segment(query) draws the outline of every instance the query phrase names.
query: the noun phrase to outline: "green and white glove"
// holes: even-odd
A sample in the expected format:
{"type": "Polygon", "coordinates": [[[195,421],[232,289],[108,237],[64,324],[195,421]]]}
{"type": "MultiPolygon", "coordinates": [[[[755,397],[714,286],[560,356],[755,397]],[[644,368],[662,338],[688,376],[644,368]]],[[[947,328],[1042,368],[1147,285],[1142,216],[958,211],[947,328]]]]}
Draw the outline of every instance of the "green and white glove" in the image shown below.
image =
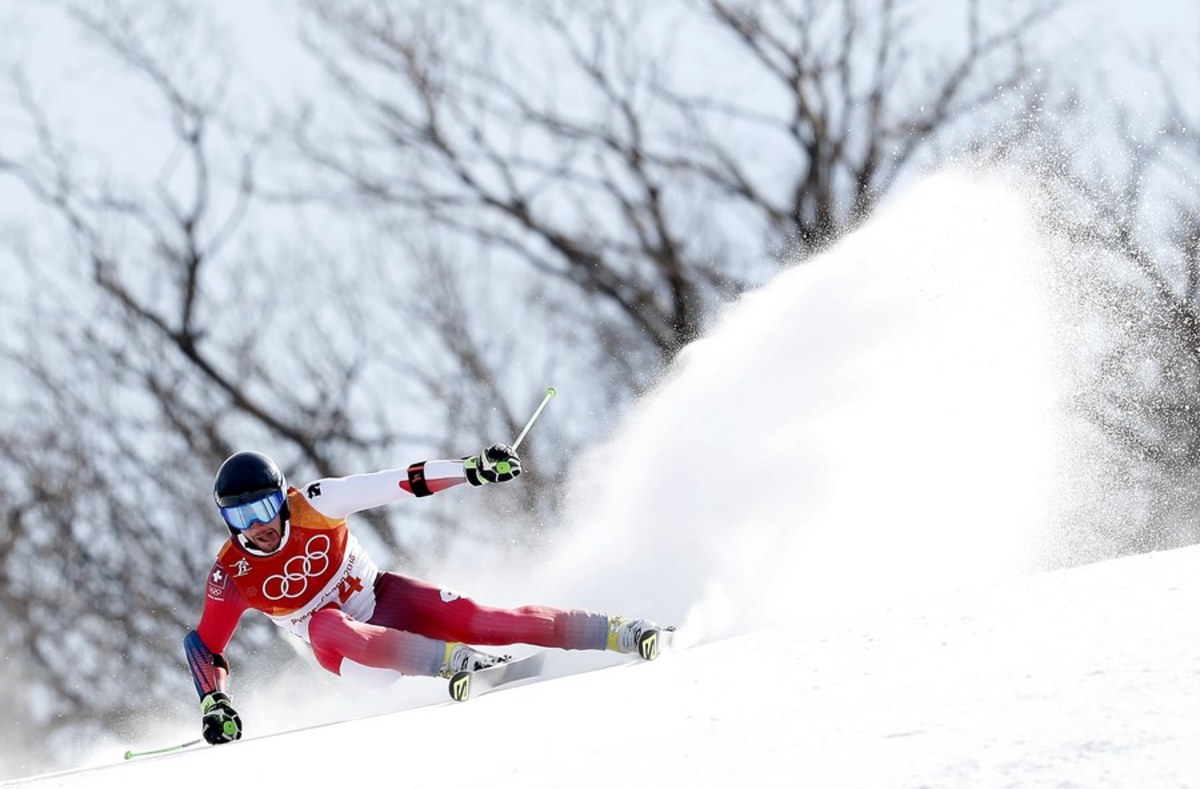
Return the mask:
{"type": "Polygon", "coordinates": [[[515,449],[506,444],[495,444],[476,455],[464,458],[464,469],[468,482],[476,487],[487,483],[504,482],[519,476],[521,472],[521,460],[515,449]]]}
{"type": "Polygon", "coordinates": [[[204,697],[202,701],[202,730],[204,738],[211,744],[221,744],[240,739],[242,734],[242,725],[240,717],[232,705],[229,697],[224,692],[213,692],[204,697]]]}

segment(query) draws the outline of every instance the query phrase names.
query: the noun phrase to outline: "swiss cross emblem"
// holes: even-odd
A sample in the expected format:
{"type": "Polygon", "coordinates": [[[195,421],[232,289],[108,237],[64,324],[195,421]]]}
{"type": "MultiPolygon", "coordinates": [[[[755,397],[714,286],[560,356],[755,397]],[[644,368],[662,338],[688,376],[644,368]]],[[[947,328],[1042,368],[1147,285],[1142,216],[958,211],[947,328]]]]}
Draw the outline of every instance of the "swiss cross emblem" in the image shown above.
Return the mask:
{"type": "Polygon", "coordinates": [[[228,575],[219,567],[214,567],[210,575],[207,588],[208,596],[214,599],[221,599],[225,591],[228,575]]]}

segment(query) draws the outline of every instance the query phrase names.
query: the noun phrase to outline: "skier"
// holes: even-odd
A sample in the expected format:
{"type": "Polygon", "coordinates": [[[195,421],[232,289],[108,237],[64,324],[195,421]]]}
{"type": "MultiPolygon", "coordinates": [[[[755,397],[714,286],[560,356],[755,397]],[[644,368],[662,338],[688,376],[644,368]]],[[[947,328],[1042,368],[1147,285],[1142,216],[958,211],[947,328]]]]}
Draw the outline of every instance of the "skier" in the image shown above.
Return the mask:
{"type": "Polygon", "coordinates": [[[369,679],[383,673],[448,677],[461,670],[478,670],[506,659],[469,647],[519,643],[567,649],[607,649],[652,659],[657,656],[659,627],[652,622],[535,605],[511,609],[489,607],[419,580],[379,570],[347,527],[348,515],[412,496],[424,497],[464,482],[477,486],[508,481],[521,474],[521,461],[514,448],[497,443],[466,459],[423,461],[401,468],[314,481],[300,488],[288,487],[278,466],[266,455],[250,451],[237,452],[222,463],[215,478],[214,499],[230,532],[208,576],[200,623],[184,637],[185,654],[201,703],[203,737],[214,745],[240,739],[243,725],[226,691],[230,669],[222,655],[246,609],[260,610],[276,624],[307,640],[320,666],[342,677],[369,679]]]}

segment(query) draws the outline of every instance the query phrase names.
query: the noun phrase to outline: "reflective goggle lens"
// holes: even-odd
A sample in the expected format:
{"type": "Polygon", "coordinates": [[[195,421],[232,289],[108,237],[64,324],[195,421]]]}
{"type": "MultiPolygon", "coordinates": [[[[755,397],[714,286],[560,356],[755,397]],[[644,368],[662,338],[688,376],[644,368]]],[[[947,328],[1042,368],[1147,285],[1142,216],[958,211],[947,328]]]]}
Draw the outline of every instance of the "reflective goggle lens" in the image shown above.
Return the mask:
{"type": "Polygon", "coordinates": [[[266,523],[278,516],[285,498],[283,491],[277,491],[264,498],[238,505],[220,508],[221,515],[229,526],[236,531],[240,532],[249,528],[257,522],[266,523]]]}

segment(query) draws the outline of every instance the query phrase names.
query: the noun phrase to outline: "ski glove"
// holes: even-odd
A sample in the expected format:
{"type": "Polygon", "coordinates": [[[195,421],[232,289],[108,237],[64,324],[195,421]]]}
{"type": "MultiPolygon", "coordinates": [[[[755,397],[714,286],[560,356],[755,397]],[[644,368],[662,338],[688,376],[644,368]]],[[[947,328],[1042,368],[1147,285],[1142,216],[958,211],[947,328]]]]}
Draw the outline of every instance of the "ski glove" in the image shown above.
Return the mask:
{"type": "Polygon", "coordinates": [[[230,699],[224,692],[214,692],[205,696],[202,702],[202,729],[204,738],[211,744],[220,744],[240,739],[242,732],[242,726],[240,717],[232,705],[230,699]]]}
{"type": "Polygon", "coordinates": [[[483,450],[477,455],[464,458],[464,470],[468,481],[473,485],[478,486],[491,482],[504,482],[519,476],[521,472],[521,460],[515,449],[506,444],[495,444],[483,450]]]}

